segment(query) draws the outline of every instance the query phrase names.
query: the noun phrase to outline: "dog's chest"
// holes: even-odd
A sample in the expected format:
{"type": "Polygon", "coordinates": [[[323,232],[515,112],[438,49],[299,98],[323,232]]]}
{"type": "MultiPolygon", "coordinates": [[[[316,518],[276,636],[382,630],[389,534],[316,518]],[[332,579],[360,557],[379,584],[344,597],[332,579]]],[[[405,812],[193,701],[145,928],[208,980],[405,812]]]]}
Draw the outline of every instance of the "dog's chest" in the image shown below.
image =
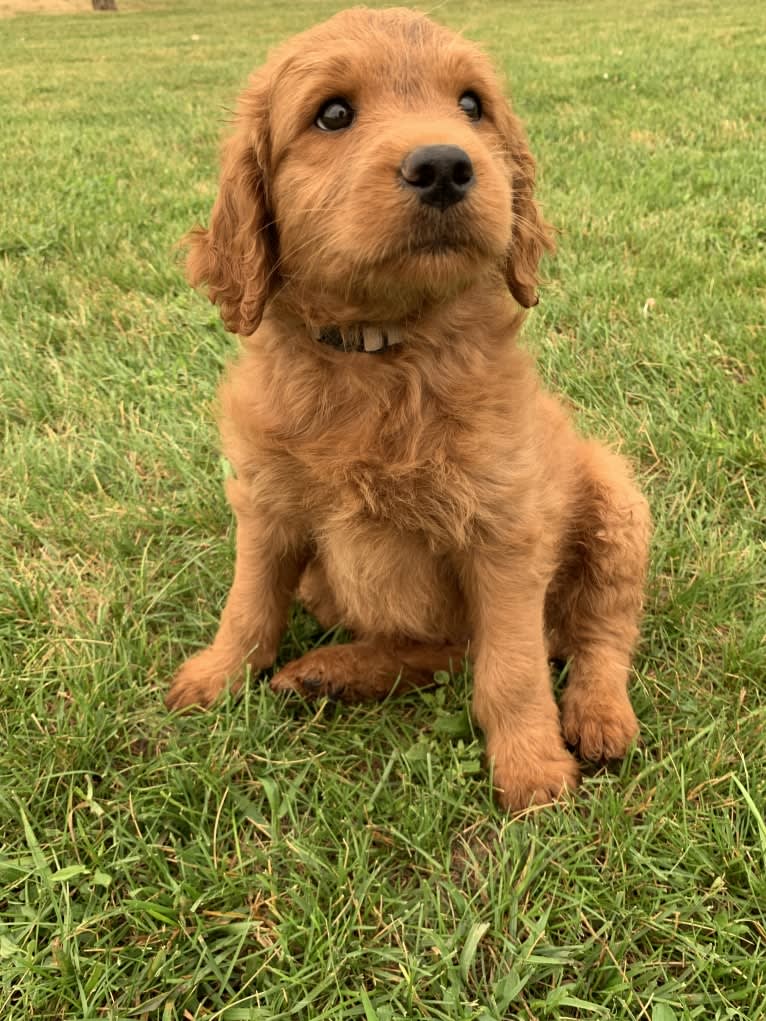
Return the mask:
{"type": "Polygon", "coordinates": [[[386,381],[371,379],[363,391],[357,378],[350,379],[339,372],[337,378],[324,378],[312,391],[315,399],[302,407],[280,395],[278,413],[264,434],[275,443],[294,470],[294,486],[313,531],[323,531],[336,522],[340,526],[377,524],[396,534],[415,535],[434,551],[448,553],[467,548],[475,537],[477,522],[481,517],[483,484],[493,474],[492,454],[476,420],[475,403],[446,392],[437,393],[423,382],[422,375],[386,381]]]}
{"type": "Polygon", "coordinates": [[[447,550],[464,547],[469,540],[476,513],[476,493],[459,461],[443,449],[435,449],[420,456],[384,459],[361,451],[340,462],[325,465],[325,471],[314,475],[317,485],[317,492],[325,518],[363,525],[368,522],[385,527],[395,533],[407,533],[420,536],[434,549],[447,550]]]}

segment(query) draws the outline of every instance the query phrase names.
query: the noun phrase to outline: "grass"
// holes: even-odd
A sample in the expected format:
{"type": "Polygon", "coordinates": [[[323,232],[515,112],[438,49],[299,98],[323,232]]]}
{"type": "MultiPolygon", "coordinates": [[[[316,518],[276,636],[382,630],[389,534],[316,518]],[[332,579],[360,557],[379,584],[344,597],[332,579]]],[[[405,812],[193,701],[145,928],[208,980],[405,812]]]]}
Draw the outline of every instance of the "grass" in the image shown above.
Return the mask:
{"type": "MultiPolygon", "coordinates": [[[[252,684],[242,699],[195,718],[169,719],[160,701],[174,667],[212,635],[231,572],[232,545],[212,410],[216,379],[234,347],[213,309],[185,286],[172,246],[212,205],[220,123],[248,72],[275,41],[333,11],[331,3],[125,3],[118,15],[20,17],[1,21],[0,390],[4,447],[0,473],[0,771],[0,1017],[19,1019],[472,1019],[758,1019],[766,1014],[766,741],[764,371],[765,208],[762,25],[749,1],[619,4],[614,0],[444,3],[437,16],[487,45],[506,74],[539,160],[545,210],[561,229],[560,250],[525,335],[551,385],[569,395],[584,428],[619,442],[637,465],[657,520],[647,618],[633,689],[644,742],[617,771],[593,773],[571,803],[511,821],[494,806],[477,736],[468,718],[469,678],[374,708],[301,707],[252,684]]],[[[327,637],[297,610],[282,650],[283,661],[327,637]]]]}

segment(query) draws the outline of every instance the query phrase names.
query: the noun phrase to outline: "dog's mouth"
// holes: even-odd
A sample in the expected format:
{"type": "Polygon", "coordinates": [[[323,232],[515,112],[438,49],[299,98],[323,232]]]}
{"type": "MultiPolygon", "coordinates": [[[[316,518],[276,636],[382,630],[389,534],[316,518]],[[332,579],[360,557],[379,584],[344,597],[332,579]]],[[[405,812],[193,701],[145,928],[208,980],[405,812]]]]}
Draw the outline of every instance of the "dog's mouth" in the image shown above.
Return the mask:
{"type": "Polygon", "coordinates": [[[402,254],[439,256],[465,252],[467,246],[465,242],[450,238],[437,238],[433,239],[409,241],[404,248],[402,254]]]}
{"type": "Polygon", "coordinates": [[[470,230],[458,228],[451,230],[426,231],[418,228],[407,230],[392,238],[385,250],[377,255],[374,265],[376,271],[386,277],[399,282],[408,290],[451,290],[457,281],[465,282],[477,275],[490,262],[495,261],[496,257],[482,238],[470,230]]]}
{"type": "Polygon", "coordinates": [[[391,260],[405,263],[409,260],[420,259],[434,260],[442,264],[450,259],[460,261],[466,257],[482,259],[491,254],[472,225],[454,221],[449,224],[432,225],[414,222],[405,235],[397,239],[391,246],[391,260]]]}
{"type": "Polygon", "coordinates": [[[467,256],[480,259],[492,255],[486,230],[469,202],[461,202],[457,207],[442,212],[421,207],[407,218],[408,222],[402,233],[392,247],[398,248],[401,257],[431,257],[441,261],[450,257],[457,259],[467,256]]]}

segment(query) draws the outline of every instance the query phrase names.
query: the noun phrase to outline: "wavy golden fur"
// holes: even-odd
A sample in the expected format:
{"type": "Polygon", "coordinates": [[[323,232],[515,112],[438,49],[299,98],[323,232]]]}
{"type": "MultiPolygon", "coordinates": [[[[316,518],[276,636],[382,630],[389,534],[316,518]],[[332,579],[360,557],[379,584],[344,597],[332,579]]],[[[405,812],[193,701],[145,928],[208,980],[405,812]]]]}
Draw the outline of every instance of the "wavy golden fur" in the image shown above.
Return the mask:
{"type": "Polygon", "coordinates": [[[578,767],[564,740],[588,759],[622,757],[638,730],[626,689],[642,602],[649,529],[648,509],[621,457],[577,435],[560,403],[541,389],[531,359],[515,345],[526,309],[535,303],[540,257],[554,245],[533,195],[535,168],[522,127],[501,92],[490,64],[474,45],[412,11],[354,9],[337,15],[279,48],[241,95],[233,133],[224,147],[219,192],[209,226],[189,235],[188,274],[218,304],[227,328],[243,336],[243,349],[221,388],[223,445],[236,474],[226,490],[238,522],[234,582],[213,644],[182,665],[167,699],[172,708],[209,704],[246,672],[271,667],[295,593],[327,627],[341,623],[355,635],[351,644],[316,649],[275,673],[272,688],[349,699],[373,698],[431,682],[434,672],[471,656],[474,676],[473,712],[485,733],[499,799],[513,810],[549,800],[578,781],[578,767]],[[423,182],[404,169],[410,155],[433,146],[461,152],[473,176],[449,205],[427,202],[423,182]],[[318,328],[332,328],[340,337],[372,325],[402,340],[376,353],[339,349],[316,339],[318,328]],[[346,101],[354,119],[340,130],[321,130],[317,114],[332,99],[346,101]],[[548,657],[571,660],[560,716],[552,693],[548,657]],[[481,103],[479,119],[464,104],[466,92],[481,103]]]}

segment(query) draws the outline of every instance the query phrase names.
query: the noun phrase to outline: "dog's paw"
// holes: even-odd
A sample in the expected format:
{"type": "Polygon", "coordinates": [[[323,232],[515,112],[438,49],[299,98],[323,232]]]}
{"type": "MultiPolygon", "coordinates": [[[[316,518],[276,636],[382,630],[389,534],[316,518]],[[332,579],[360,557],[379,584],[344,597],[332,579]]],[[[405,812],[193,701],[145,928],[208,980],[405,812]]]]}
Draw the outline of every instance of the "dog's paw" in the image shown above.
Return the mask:
{"type": "Polygon", "coordinates": [[[168,693],[165,698],[165,704],[169,710],[183,710],[193,708],[207,708],[219,697],[228,686],[230,673],[211,647],[188,659],[175,675],[168,693]]]}
{"type": "Polygon", "coordinates": [[[567,688],[562,696],[562,728],[565,739],[570,746],[577,747],[583,759],[596,762],[623,758],[639,732],[639,724],[626,693],[604,697],[585,688],[567,688]]]}
{"type": "Polygon", "coordinates": [[[296,693],[309,700],[324,697],[336,700],[342,700],[347,688],[344,682],[328,672],[317,658],[310,654],[294,661],[285,666],[271,679],[270,686],[274,692],[291,692],[296,693]]]}
{"type": "Polygon", "coordinates": [[[522,757],[501,752],[493,756],[493,779],[499,803],[510,812],[522,811],[530,807],[549,804],[559,799],[577,786],[580,778],[580,770],[574,758],[563,746],[558,737],[556,743],[560,748],[554,746],[548,755],[538,757],[531,755],[522,757]]]}

